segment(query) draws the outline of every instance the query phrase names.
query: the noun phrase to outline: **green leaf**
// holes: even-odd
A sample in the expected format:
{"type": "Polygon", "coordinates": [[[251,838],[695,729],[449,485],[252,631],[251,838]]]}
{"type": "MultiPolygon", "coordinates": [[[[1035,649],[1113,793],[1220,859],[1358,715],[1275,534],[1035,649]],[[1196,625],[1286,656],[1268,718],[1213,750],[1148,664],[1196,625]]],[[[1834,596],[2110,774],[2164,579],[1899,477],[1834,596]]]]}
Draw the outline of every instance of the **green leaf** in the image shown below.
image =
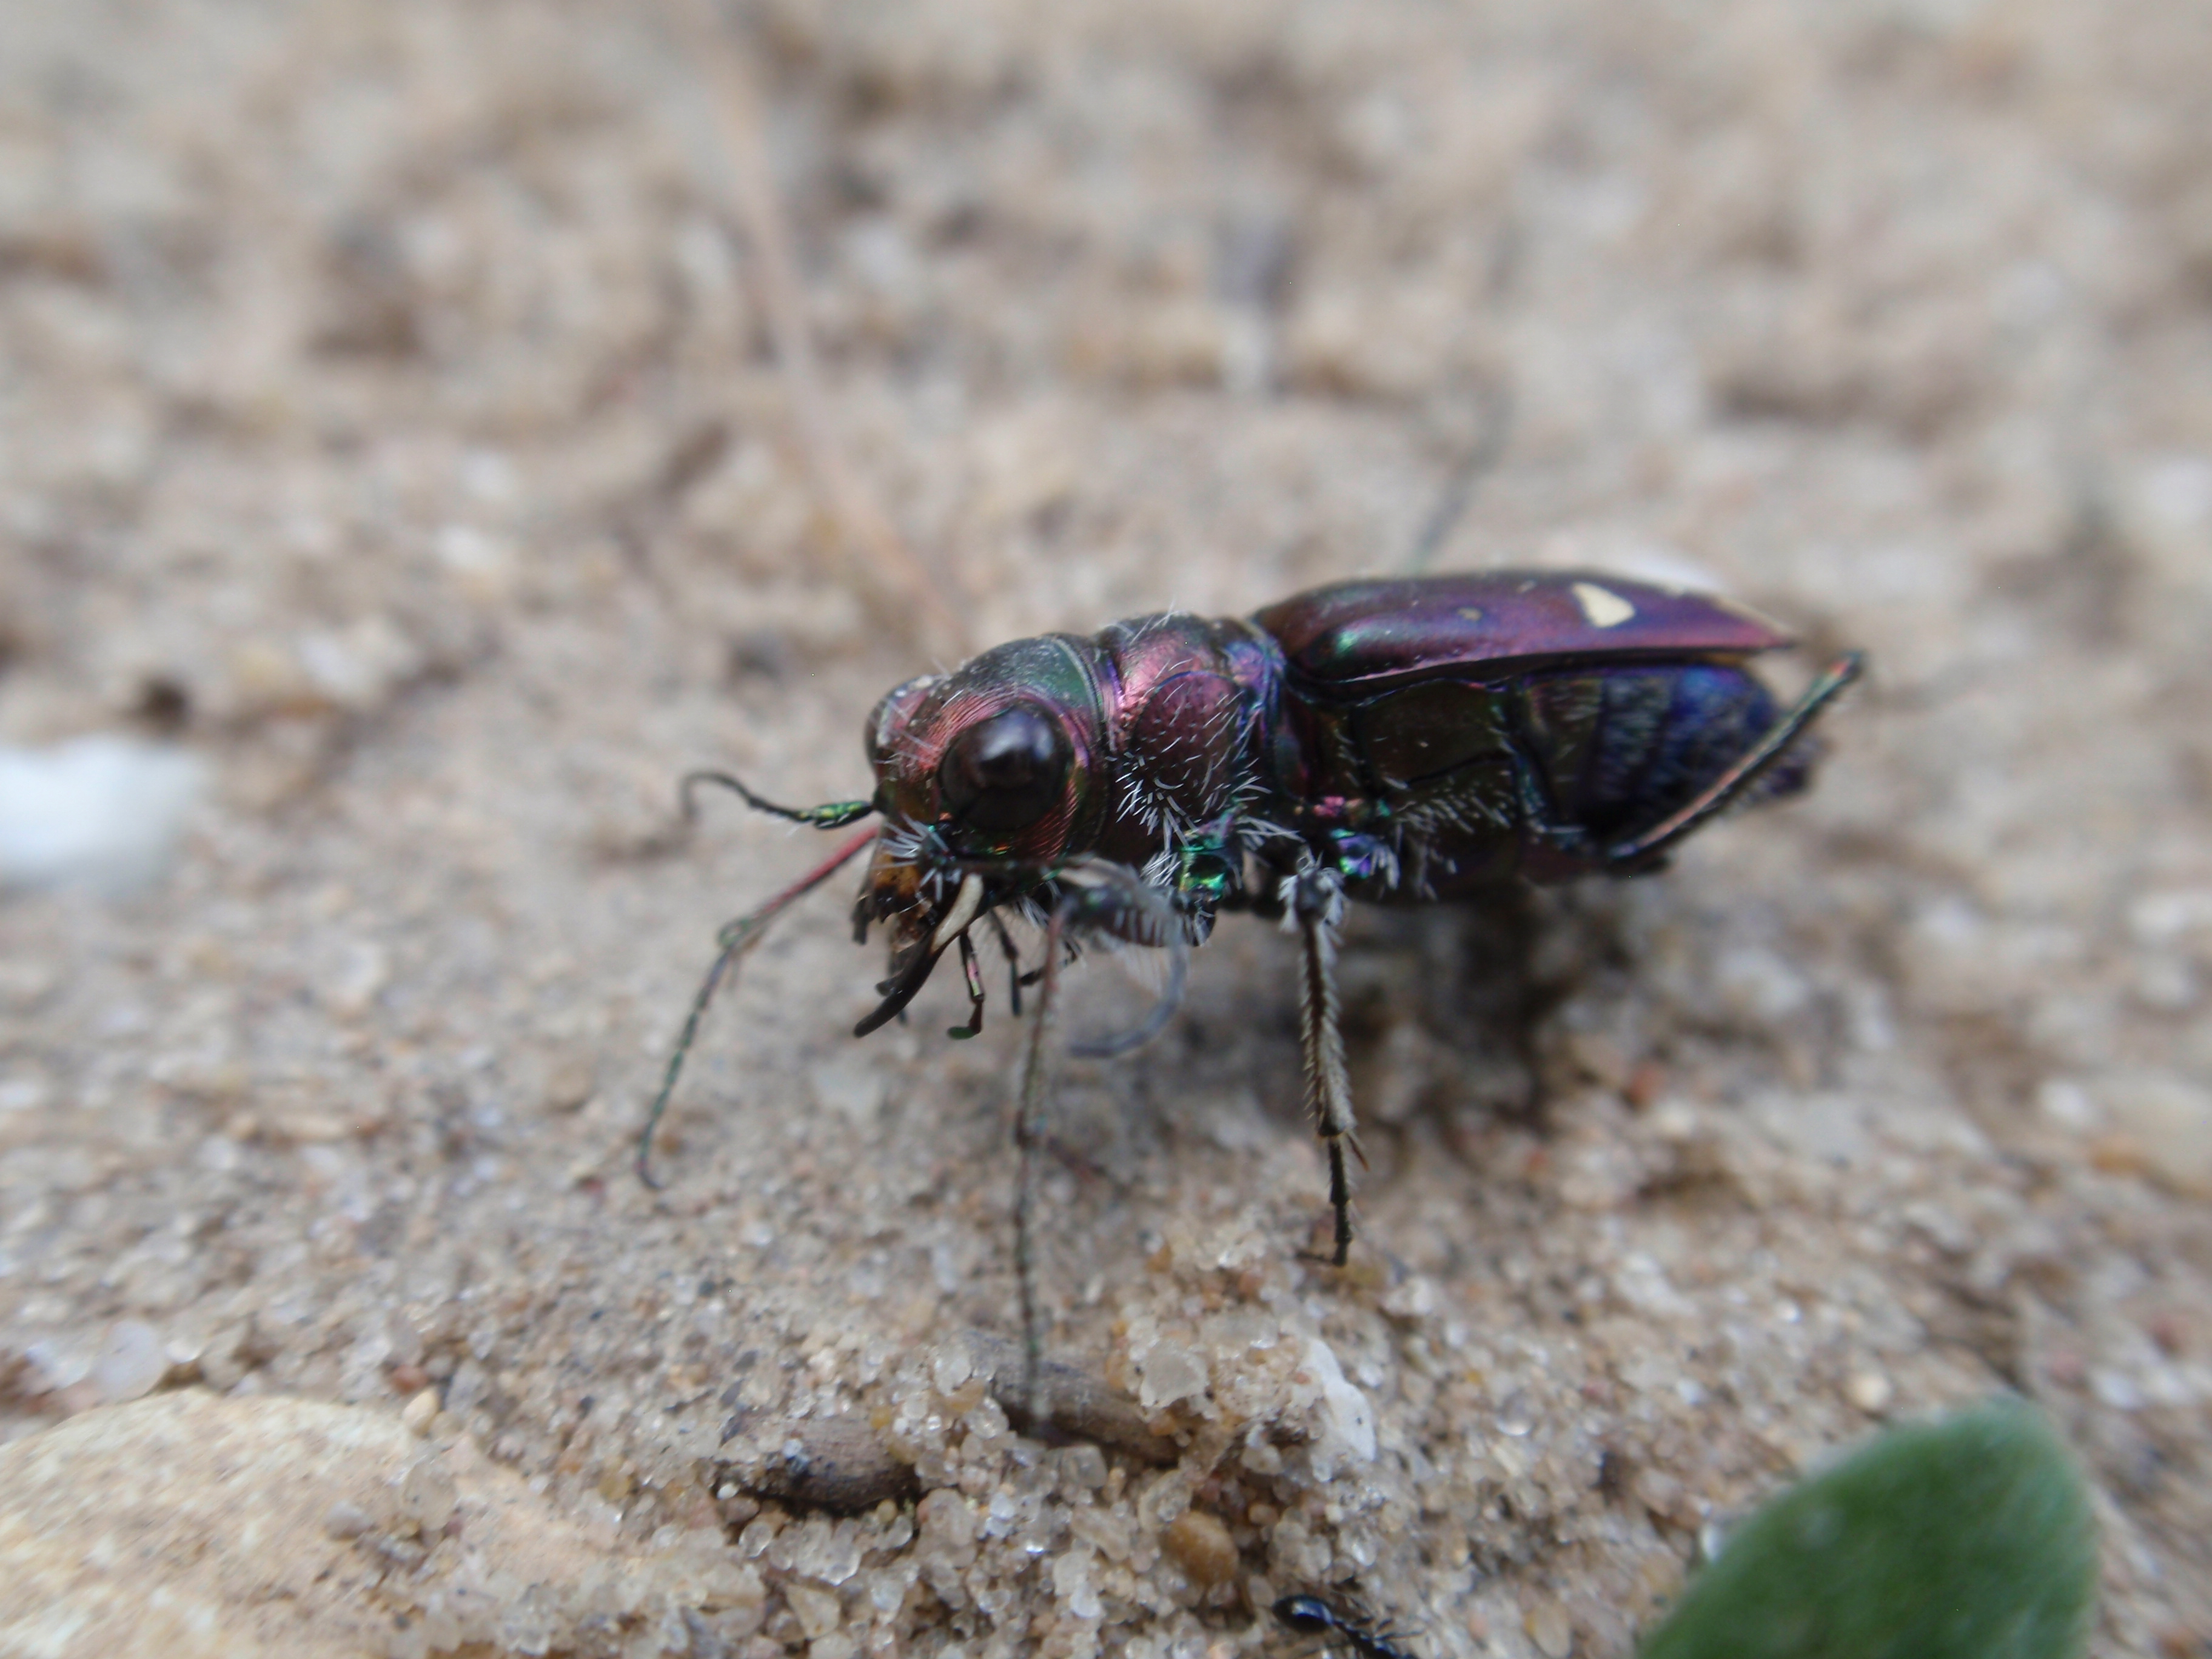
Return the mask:
{"type": "Polygon", "coordinates": [[[2094,1605],[2097,1566],[2095,1533],[2084,1486],[2069,1455],[2039,1413],[2021,1401],[2002,1400],[1928,1424],[1897,1428],[1768,1502],[1731,1536],[1717,1559],[1692,1582],[1679,1607],[1641,1648],[1642,1659],[2072,1659],[2085,1649],[2094,1605]]]}

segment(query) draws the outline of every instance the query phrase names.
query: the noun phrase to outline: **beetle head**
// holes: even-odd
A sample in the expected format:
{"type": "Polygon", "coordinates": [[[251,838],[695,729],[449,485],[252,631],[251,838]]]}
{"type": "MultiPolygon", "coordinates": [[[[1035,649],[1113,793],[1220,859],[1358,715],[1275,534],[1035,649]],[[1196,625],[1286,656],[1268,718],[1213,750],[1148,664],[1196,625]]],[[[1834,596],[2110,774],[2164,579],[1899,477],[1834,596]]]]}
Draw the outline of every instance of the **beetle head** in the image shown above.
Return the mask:
{"type": "Polygon", "coordinates": [[[939,954],[981,909],[1018,896],[1046,872],[1082,850],[1093,795],[1093,759],[1103,751],[1103,719],[1096,684],[1079,641],[1048,635],[996,647],[949,674],[912,680],[888,693],[869,719],[866,749],[877,781],[874,804],[886,819],[856,915],[859,925],[882,919],[893,924],[894,979],[924,969],[913,953],[939,954]],[[974,896],[962,896],[969,876],[981,878],[974,896]]]}

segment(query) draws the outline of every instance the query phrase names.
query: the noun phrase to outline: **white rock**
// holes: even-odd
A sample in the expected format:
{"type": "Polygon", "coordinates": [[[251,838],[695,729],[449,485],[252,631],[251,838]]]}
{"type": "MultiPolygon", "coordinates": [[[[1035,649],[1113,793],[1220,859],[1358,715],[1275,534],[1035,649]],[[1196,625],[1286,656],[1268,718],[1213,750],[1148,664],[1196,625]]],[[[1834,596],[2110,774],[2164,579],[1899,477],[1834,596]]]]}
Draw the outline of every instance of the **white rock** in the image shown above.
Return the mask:
{"type": "Polygon", "coordinates": [[[1203,1359],[1183,1345],[1164,1341],[1156,1343],[1138,1359],[1141,1377],[1139,1399],[1146,1410],[1158,1409],[1202,1393],[1208,1383],[1208,1373],[1203,1359]]]}
{"type": "Polygon", "coordinates": [[[1878,1371],[1863,1370],[1854,1374],[1846,1380],[1844,1389],[1846,1397],[1855,1407],[1870,1415],[1881,1415],[1894,1398],[1894,1387],[1889,1378],[1878,1371]]]}
{"type": "Polygon", "coordinates": [[[1316,1413],[1318,1431],[1310,1447],[1315,1480],[1325,1483],[1349,1463],[1372,1463],[1378,1450],[1374,1409],[1365,1395],[1346,1379],[1332,1349],[1317,1336],[1309,1342],[1304,1367],[1318,1382],[1321,1393],[1316,1413]]]}
{"type": "Polygon", "coordinates": [[[2101,1127],[2104,1122],[2104,1114],[2087,1090],[2076,1082],[2061,1077],[2045,1079],[2037,1090],[2036,1104],[2042,1115],[2054,1126],[2077,1133],[2087,1133],[2101,1127]]]}
{"type": "Polygon", "coordinates": [[[105,1402],[119,1403],[141,1398],[157,1387],[168,1364],[159,1335],[143,1322],[125,1320],[111,1327],[92,1369],[91,1378],[105,1402]]]}
{"type": "Polygon", "coordinates": [[[168,861],[187,813],[202,793],[205,769],[198,757],[177,747],[109,734],[86,737],[41,749],[0,746],[0,887],[85,884],[106,892],[125,892],[156,878],[168,861]]]}
{"type": "Polygon", "coordinates": [[[1806,1006],[1811,999],[1811,988],[1796,969],[1772,951],[1747,945],[1723,951],[1713,964],[1714,988],[1730,1012],[1747,1025],[1768,1025],[1785,1018],[1806,1006]]]}
{"type": "Polygon", "coordinates": [[[2127,915],[2130,932],[2138,944],[2147,946],[2168,946],[2196,933],[2212,933],[2212,887],[2162,891],[2142,896],[2131,902],[2127,915]]]}
{"type": "Polygon", "coordinates": [[[2212,1197],[2212,1091],[2174,1075],[2148,1072],[2118,1073],[2100,1079],[2090,1091],[2115,1130],[2139,1146],[2146,1171],[2162,1185],[2192,1196],[2212,1197]]]}

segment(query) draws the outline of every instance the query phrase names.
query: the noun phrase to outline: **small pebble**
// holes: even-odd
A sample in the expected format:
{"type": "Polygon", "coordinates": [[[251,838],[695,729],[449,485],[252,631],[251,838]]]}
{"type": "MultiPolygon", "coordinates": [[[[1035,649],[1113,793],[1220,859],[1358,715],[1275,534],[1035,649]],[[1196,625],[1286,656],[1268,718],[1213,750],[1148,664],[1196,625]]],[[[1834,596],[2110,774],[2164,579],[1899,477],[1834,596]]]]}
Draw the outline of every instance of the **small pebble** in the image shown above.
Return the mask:
{"type": "MultiPolygon", "coordinates": [[[[2154,1073],[2119,1073],[2099,1080],[2092,1092],[2116,1133],[2115,1140],[2127,1145],[2143,1173],[2162,1186],[2188,1197],[2212,1197],[2212,1091],[2177,1076],[2154,1073]]],[[[2102,1169],[2108,1165],[2093,1147],[2093,1158],[2102,1169]]]]}
{"type": "Polygon", "coordinates": [[[2084,1086],[2064,1078],[2047,1078],[2035,1092],[2035,1108],[2050,1124],[2077,1134],[2087,1134],[2104,1123],[2104,1115],[2084,1086]]]}
{"type": "Polygon", "coordinates": [[[402,1514],[422,1534],[434,1534],[443,1528],[454,1510],[457,1495],[453,1476],[434,1453],[422,1459],[408,1470],[400,1485],[399,1501],[402,1514]]]}
{"type": "Polygon", "coordinates": [[[549,1113],[563,1114],[577,1111],[590,1102],[598,1086],[596,1066],[588,1053],[572,1053],[557,1060],[547,1073],[543,1097],[543,1106],[549,1113]]]}
{"type": "Polygon", "coordinates": [[[1893,1385],[1887,1376],[1878,1372],[1867,1370],[1856,1373],[1848,1379],[1844,1386],[1844,1394],[1850,1403],[1861,1411],[1870,1415],[1880,1415],[1892,1401],[1894,1393],[1893,1385]]]}
{"type": "Polygon", "coordinates": [[[342,1499],[332,1504],[325,1519],[324,1528],[327,1535],[337,1540],[349,1540],[362,1536],[370,1530],[374,1523],[370,1516],[357,1504],[342,1499]]]}
{"type": "Polygon", "coordinates": [[[815,1642],[837,1629],[842,1619],[842,1607],[839,1597],[834,1592],[802,1581],[787,1585],[785,1591],[787,1603],[807,1638],[815,1642]]]}
{"type": "Polygon", "coordinates": [[[1209,1587],[1229,1581],[1238,1567],[1238,1551],[1227,1527],[1212,1514],[1194,1509],[1188,1510],[1165,1528],[1161,1539],[1164,1549],[1194,1583],[1209,1587]]]}
{"type": "Polygon", "coordinates": [[[402,1413],[403,1424],[417,1437],[428,1437],[440,1410],[440,1403],[435,1389],[426,1387],[409,1401],[402,1413]]]}
{"type": "Polygon", "coordinates": [[[1546,1659],[1567,1659],[1574,1646],[1574,1630],[1564,1608],[1558,1601],[1544,1601],[1533,1607],[1523,1618],[1524,1629],[1546,1659]]]}
{"type": "Polygon", "coordinates": [[[179,747],[101,733],[40,749],[0,745],[0,887],[80,885],[116,894],[146,885],[163,871],[204,783],[204,768],[198,757],[179,747]]]}
{"type": "Polygon", "coordinates": [[[137,1321],[121,1321],[111,1328],[92,1370],[91,1379],[103,1403],[112,1404],[138,1399],[154,1391],[168,1366],[159,1335],[149,1327],[137,1321]]]}
{"type": "Polygon", "coordinates": [[[1139,1395],[1139,1402],[1148,1412],[1203,1393],[1208,1383],[1208,1373],[1203,1359],[1192,1350],[1180,1344],[1164,1341],[1155,1344],[1139,1362],[1142,1376],[1139,1395]]]}

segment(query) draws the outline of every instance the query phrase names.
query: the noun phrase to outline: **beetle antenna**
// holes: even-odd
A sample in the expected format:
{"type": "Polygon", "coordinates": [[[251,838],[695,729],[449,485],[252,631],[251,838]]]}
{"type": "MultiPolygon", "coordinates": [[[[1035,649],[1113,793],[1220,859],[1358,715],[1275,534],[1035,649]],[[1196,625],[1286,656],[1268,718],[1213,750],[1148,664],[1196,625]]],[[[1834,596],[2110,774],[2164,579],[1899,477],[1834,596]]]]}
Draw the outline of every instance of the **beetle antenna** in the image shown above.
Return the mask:
{"type": "Polygon", "coordinates": [[[875,811],[872,800],[833,802],[806,808],[792,808],[771,802],[754,793],[732,774],[714,770],[695,770],[685,775],[680,783],[679,795],[683,814],[687,823],[697,817],[695,790],[700,784],[712,784],[734,792],[755,811],[823,830],[839,829],[855,822],[875,811]]]}
{"type": "Polygon", "coordinates": [[[848,841],[821,865],[754,910],[725,925],[718,935],[719,952],[695,995],[637,1144],[635,1165],[639,1179],[648,1188],[659,1189],[665,1184],[653,1174],[650,1164],[652,1145],[705,1012],[722,980],[761,941],[773,919],[823,882],[874,841],[878,832],[872,828],[848,841]]]}

